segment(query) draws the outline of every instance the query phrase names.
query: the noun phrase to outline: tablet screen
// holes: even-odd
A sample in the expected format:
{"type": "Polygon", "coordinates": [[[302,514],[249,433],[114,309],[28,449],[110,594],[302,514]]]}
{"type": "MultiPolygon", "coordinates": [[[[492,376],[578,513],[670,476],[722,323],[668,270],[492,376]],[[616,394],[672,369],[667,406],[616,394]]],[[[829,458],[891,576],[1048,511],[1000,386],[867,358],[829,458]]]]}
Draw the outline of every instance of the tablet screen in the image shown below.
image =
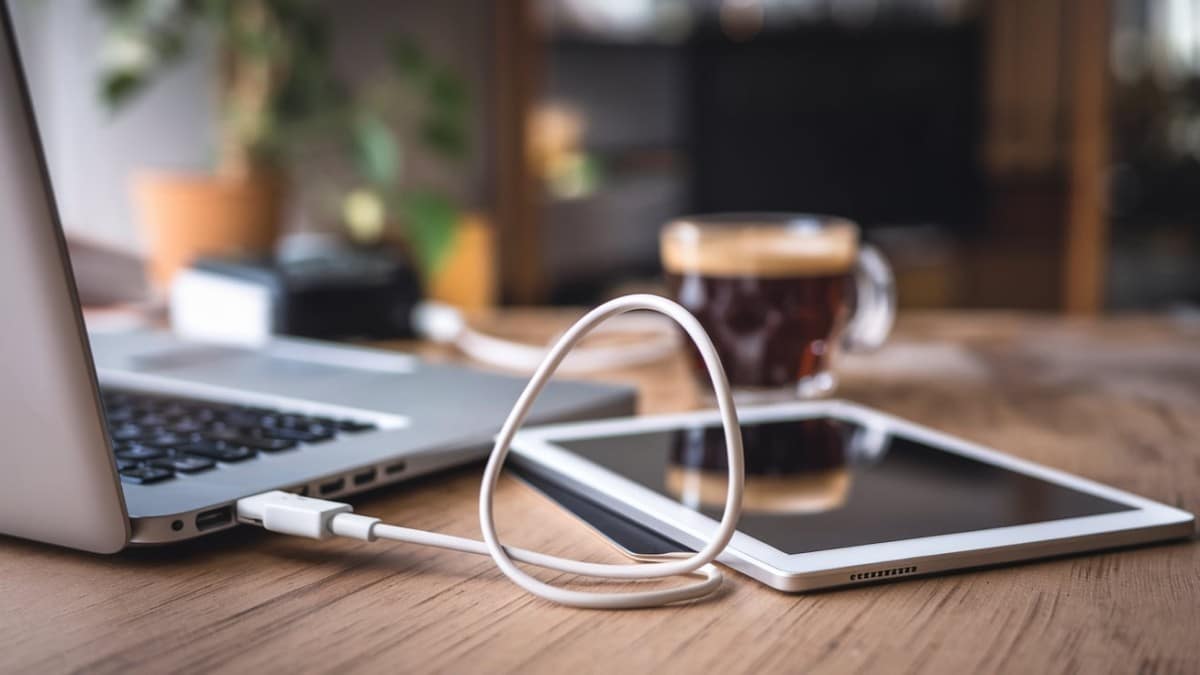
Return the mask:
{"type": "MultiPolygon", "coordinates": [[[[841,419],[817,418],[742,424],[746,463],[746,487],[739,530],[785,553],[792,554],[1126,511],[1132,507],[938,448],[905,436],[876,432],[841,419]]],[[[725,445],[721,428],[716,426],[554,442],[559,445],[644,486],[719,520],[726,489],[725,445]]]]}

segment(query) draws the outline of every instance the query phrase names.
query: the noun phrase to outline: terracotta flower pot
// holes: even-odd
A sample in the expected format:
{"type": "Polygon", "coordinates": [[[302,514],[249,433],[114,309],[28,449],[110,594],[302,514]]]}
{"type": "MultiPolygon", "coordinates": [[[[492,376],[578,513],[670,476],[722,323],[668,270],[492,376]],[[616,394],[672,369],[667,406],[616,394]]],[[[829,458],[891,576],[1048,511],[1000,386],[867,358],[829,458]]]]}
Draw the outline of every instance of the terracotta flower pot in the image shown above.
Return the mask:
{"type": "Polygon", "coordinates": [[[197,174],[155,173],[137,175],[133,185],[134,198],[149,244],[148,272],[151,282],[160,288],[166,288],[176,272],[197,258],[206,255],[264,254],[272,251],[279,234],[282,209],[282,185],[278,177],[270,174],[258,174],[242,179],[197,174]]]}

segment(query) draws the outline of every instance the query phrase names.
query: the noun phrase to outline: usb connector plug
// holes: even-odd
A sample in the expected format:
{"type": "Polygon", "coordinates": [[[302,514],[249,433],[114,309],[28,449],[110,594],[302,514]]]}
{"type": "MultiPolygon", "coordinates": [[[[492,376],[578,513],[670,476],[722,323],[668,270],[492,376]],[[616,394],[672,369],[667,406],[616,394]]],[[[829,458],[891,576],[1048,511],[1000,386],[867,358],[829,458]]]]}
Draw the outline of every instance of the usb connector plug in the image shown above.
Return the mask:
{"type": "Polygon", "coordinates": [[[326,539],[335,535],[352,537],[370,541],[375,538],[372,532],[374,524],[380,519],[352,514],[352,507],[348,504],[306,497],[281,491],[272,491],[241,499],[237,503],[237,518],[239,522],[260,526],[274,532],[317,539],[326,539]]]}

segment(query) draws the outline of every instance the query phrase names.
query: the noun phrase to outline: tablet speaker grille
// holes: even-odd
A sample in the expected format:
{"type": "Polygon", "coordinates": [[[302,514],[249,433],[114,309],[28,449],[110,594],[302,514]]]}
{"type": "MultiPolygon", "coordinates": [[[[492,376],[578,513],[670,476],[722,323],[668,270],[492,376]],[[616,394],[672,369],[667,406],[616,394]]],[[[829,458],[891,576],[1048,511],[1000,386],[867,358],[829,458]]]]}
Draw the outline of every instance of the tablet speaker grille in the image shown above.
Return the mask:
{"type": "Polygon", "coordinates": [[[908,575],[915,573],[918,568],[914,566],[908,567],[901,567],[851,574],[849,578],[851,581],[870,580],[908,575]]]}

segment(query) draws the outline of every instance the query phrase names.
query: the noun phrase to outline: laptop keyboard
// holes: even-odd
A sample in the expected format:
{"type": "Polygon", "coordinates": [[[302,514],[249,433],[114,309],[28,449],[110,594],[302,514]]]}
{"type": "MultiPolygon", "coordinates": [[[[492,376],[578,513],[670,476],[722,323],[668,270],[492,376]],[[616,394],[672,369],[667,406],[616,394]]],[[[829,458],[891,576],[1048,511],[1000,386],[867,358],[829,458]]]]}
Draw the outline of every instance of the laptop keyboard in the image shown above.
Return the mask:
{"type": "Polygon", "coordinates": [[[224,463],[236,463],[250,459],[261,453],[276,453],[294,449],[302,445],[328,442],[345,433],[355,434],[376,429],[374,424],[358,421],[300,414],[262,407],[246,406],[107,388],[101,392],[118,469],[123,481],[139,484],[159,483],[183,474],[195,474],[211,470],[224,463]]]}

